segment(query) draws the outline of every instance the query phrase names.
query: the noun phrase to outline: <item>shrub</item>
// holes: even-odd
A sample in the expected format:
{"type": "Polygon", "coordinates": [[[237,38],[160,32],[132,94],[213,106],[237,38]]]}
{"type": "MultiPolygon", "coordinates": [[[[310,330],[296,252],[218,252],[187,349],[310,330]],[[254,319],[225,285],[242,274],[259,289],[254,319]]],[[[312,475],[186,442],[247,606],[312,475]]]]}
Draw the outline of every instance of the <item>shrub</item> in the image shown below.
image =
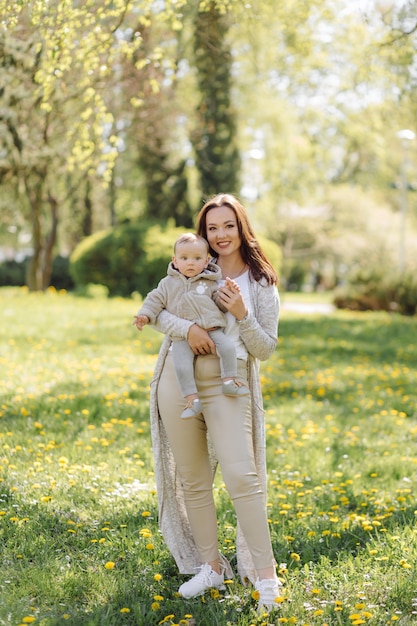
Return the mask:
{"type": "Polygon", "coordinates": [[[173,252],[173,244],[176,238],[183,232],[183,228],[176,228],[171,225],[164,226],[143,222],[128,224],[97,233],[83,240],[76,248],[70,257],[70,272],[77,288],[82,288],[90,284],[100,284],[106,286],[110,296],[120,295],[126,297],[137,291],[143,296],[151,289],[155,287],[158,282],[166,273],[167,267],[173,252]]]}
{"type": "Polygon", "coordinates": [[[257,239],[263,251],[269,260],[276,271],[279,278],[282,264],[282,256],[281,249],[276,242],[261,235],[257,235],[257,239]]]}
{"type": "MultiPolygon", "coordinates": [[[[133,224],[124,225],[97,233],[83,240],[76,248],[70,257],[70,273],[78,290],[84,290],[87,285],[98,284],[107,287],[110,296],[118,295],[128,297],[134,292],[138,292],[143,296],[156,286],[161,279],[166,275],[168,264],[172,258],[174,241],[185,229],[168,224],[164,226],[143,221],[133,224]]],[[[281,261],[280,250],[276,243],[260,236],[260,244],[273,265],[278,271],[281,261]]]]}
{"type": "Polygon", "coordinates": [[[417,308],[417,279],[415,273],[411,271],[405,273],[391,272],[384,272],[383,268],[372,267],[366,270],[362,269],[350,276],[347,286],[337,290],[334,299],[335,307],[361,311],[372,310],[397,311],[404,315],[415,315],[417,308]]]}
{"type": "Polygon", "coordinates": [[[65,256],[57,255],[53,261],[52,271],[50,280],[50,284],[57,289],[63,289],[69,291],[74,288],[74,282],[71,276],[69,266],[69,257],[65,256]]]}
{"type": "Polygon", "coordinates": [[[8,260],[0,263],[0,286],[23,286],[25,283],[25,276],[26,260],[22,261],[12,260],[8,260]]]}

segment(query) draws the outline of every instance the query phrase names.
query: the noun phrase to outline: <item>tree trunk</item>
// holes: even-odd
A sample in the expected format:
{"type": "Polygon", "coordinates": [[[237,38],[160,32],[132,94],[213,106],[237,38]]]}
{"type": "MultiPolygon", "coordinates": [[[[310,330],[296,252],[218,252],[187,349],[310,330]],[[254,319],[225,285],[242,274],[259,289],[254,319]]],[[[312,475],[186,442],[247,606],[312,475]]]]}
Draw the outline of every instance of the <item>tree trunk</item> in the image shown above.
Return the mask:
{"type": "Polygon", "coordinates": [[[86,183],[84,199],[84,209],[82,221],[82,233],[83,237],[89,237],[92,233],[92,212],[91,189],[91,183],[88,177],[86,183]]]}
{"type": "Polygon", "coordinates": [[[238,194],[239,187],[240,157],[237,145],[237,116],[231,99],[232,81],[232,55],[227,39],[229,27],[229,18],[220,11],[215,2],[211,2],[207,10],[197,12],[194,25],[194,49],[200,100],[197,110],[198,123],[192,135],[192,141],[196,155],[196,165],[200,175],[202,202],[212,195],[221,191],[238,194]]]}
{"type": "Polygon", "coordinates": [[[42,289],[45,290],[49,287],[52,272],[53,258],[53,252],[57,238],[58,220],[58,203],[55,197],[48,191],[48,203],[50,208],[51,218],[51,228],[48,236],[45,241],[43,249],[41,273],[42,275],[42,289]]]}
{"type": "Polygon", "coordinates": [[[39,176],[33,188],[33,190],[25,179],[25,184],[26,194],[29,200],[31,215],[33,254],[29,261],[26,274],[26,283],[29,291],[37,291],[42,289],[42,275],[40,265],[42,250],[42,239],[41,212],[43,189],[43,181],[46,179],[39,176]]]}

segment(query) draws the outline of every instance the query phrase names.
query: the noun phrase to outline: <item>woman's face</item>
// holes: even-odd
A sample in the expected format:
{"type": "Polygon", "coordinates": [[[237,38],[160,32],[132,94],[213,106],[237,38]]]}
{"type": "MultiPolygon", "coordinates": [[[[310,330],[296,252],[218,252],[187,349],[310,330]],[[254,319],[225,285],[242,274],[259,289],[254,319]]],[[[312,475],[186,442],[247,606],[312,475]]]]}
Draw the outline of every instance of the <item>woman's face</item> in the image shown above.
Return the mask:
{"type": "Polygon", "coordinates": [[[238,252],[240,253],[241,239],[238,228],[237,221],[234,211],[230,207],[223,206],[210,209],[206,215],[206,229],[208,242],[213,251],[219,256],[229,256],[238,252]]]}

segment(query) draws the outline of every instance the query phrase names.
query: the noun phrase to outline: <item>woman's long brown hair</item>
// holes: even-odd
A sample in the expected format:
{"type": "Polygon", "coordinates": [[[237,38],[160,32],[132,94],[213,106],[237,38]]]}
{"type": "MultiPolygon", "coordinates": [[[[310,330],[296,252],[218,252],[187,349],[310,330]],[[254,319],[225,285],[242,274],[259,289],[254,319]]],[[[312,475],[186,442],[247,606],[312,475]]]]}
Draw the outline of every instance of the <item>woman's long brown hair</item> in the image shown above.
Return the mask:
{"type": "MultiPolygon", "coordinates": [[[[207,240],[207,214],[212,208],[228,207],[234,212],[241,241],[241,253],[243,261],[249,266],[250,272],[255,280],[259,281],[263,278],[270,285],[277,283],[277,275],[272,265],[263,252],[257,240],[249,220],[246,210],[237,198],[230,194],[217,194],[205,203],[198,214],[196,220],[197,233],[207,240]]],[[[210,252],[214,257],[217,254],[210,248],[210,252]]]]}

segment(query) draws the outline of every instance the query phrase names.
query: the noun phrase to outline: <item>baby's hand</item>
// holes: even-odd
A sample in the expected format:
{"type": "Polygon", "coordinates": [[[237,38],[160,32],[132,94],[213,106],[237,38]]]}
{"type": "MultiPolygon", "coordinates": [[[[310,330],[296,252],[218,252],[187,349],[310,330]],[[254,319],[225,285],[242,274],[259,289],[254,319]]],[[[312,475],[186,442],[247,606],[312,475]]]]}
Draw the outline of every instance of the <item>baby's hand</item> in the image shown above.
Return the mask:
{"type": "Polygon", "coordinates": [[[135,315],[133,320],[132,325],[135,325],[139,331],[141,331],[145,325],[149,324],[150,321],[148,317],[144,315],[135,315]]]}
{"type": "Polygon", "coordinates": [[[226,277],[225,282],[225,286],[235,293],[241,293],[240,287],[237,282],[236,282],[232,279],[228,277],[226,277]]]}

